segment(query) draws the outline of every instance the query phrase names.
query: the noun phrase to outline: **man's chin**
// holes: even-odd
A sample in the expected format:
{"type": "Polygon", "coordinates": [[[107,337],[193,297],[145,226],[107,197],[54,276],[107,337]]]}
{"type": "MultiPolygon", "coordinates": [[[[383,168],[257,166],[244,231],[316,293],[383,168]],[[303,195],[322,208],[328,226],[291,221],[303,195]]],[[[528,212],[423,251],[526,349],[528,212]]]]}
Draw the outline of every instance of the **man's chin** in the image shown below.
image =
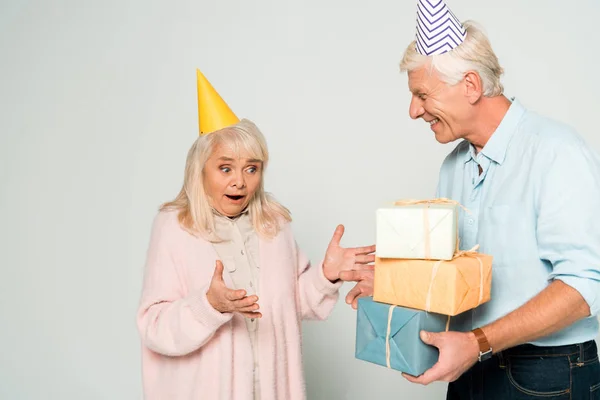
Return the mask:
{"type": "Polygon", "coordinates": [[[447,144],[452,142],[456,139],[447,135],[439,134],[435,133],[437,134],[434,135],[437,142],[441,144],[447,144]]]}
{"type": "Polygon", "coordinates": [[[454,142],[459,139],[462,139],[462,137],[458,137],[448,130],[441,130],[437,132],[434,131],[434,135],[437,142],[441,144],[446,144],[454,142]]]}

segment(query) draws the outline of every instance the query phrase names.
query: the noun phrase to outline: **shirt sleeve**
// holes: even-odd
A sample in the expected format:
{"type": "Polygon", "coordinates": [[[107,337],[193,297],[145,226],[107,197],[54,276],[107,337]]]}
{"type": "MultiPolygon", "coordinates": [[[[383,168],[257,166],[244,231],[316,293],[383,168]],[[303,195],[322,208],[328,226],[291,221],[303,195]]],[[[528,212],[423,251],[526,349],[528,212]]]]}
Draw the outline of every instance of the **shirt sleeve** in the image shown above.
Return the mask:
{"type": "Polygon", "coordinates": [[[551,153],[547,154],[549,162],[546,167],[546,174],[537,192],[537,232],[539,256],[551,264],[550,280],[560,280],[577,290],[582,296],[590,307],[591,315],[596,316],[600,311],[600,162],[597,155],[582,142],[578,141],[573,143],[564,143],[551,153]]]}

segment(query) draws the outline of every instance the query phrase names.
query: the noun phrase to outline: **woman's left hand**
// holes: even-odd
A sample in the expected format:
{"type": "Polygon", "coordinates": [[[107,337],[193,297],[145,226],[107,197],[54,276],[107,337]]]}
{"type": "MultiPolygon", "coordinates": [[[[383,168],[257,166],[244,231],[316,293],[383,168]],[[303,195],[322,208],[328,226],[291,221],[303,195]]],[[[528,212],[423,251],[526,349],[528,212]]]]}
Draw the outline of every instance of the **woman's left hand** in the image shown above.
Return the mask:
{"type": "Polygon", "coordinates": [[[338,225],[328,246],[325,256],[323,266],[323,271],[326,278],[333,282],[341,279],[350,281],[360,281],[364,279],[372,279],[374,266],[372,264],[375,260],[375,245],[353,248],[344,248],[340,246],[341,239],[344,233],[344,225],[338,225]],[[355,271],[352,273],[342,273],[345,271],[355,271]]]}

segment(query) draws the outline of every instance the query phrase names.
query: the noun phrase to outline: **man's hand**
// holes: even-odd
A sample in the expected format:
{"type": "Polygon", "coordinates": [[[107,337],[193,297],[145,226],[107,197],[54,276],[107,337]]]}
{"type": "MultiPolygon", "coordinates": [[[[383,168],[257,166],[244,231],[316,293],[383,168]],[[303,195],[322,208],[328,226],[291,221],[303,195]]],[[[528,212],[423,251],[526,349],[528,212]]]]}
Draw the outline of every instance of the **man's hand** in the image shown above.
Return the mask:
{"type": "Polygon", "coordinates": [[[347,275],[341,274],[345,271],[373,271],[373,263],[375,259],[375,245],[353,248],[344,248],[340,246],[341,239],[344,233],[344,225],[338,225],[326,251],[323,266],[323,271],[326,278],[333,282],[339,279],[346,280],[362,280],[360,279],[346,279],[355,275],[347,275]]]}
{"type": "Polygon", "coordinates": [[[434,333],[421,331],[420,336],[422,341],[427,344],[435,346],[439,349],[439,358],[437,363],[431,368],[418,377],[403,373],[402,375],[411,382],[425,385],[437,381],[452,382],[456,380],[473,365],[477,362],[479,354],[479,347],[475,335],[471,332],[446,332],[434,333]]]}
{"type": "Polygon", "coordinates": [[[217,259],[216,265],[211,283],[206,295],[209,302],[214,309],[222,313],[239,313],[248,318],[259,318],[263,315],[259,312],[255,312],[260,308],[257,303],[258,299],[257,295],[246,296],[246,291],[242,289],[234,290],[227,288],[223,279],[223,273],[224,269],[221,261],[217,259]]]}
{"type": "Polygon", "coordinates": [[[368,296],[372,296],[373,292],[374,270],[365,270],[361,271],[343,271],[340,275],[340,279],[347,281],[358,281],[354,287],[349,291],[345,299],[346,303],[351,305],[353,309],[357,309],[358,298],[368,296]]]}

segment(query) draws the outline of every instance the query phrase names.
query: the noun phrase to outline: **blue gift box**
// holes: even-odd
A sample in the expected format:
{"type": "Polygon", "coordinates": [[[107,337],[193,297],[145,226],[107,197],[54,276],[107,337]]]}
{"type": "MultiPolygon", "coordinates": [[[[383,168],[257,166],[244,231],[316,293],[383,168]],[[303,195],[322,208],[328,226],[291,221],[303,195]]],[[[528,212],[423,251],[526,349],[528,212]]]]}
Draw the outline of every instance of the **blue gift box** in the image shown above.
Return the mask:
{"type": "Polygon", "coordinates": [[[448,316],[376,302],[370,297],[363,297],[358,300],[355,357],[359,359],[395,369],[416,376],[420,375],[434,365],[438,360],[439,352],[436,347],[424,344],[419,336],[419,331],[440,332],[445,331],[448,320],[448,316]],[[390,317],[390,307],[392,308],[390,317]]]}

